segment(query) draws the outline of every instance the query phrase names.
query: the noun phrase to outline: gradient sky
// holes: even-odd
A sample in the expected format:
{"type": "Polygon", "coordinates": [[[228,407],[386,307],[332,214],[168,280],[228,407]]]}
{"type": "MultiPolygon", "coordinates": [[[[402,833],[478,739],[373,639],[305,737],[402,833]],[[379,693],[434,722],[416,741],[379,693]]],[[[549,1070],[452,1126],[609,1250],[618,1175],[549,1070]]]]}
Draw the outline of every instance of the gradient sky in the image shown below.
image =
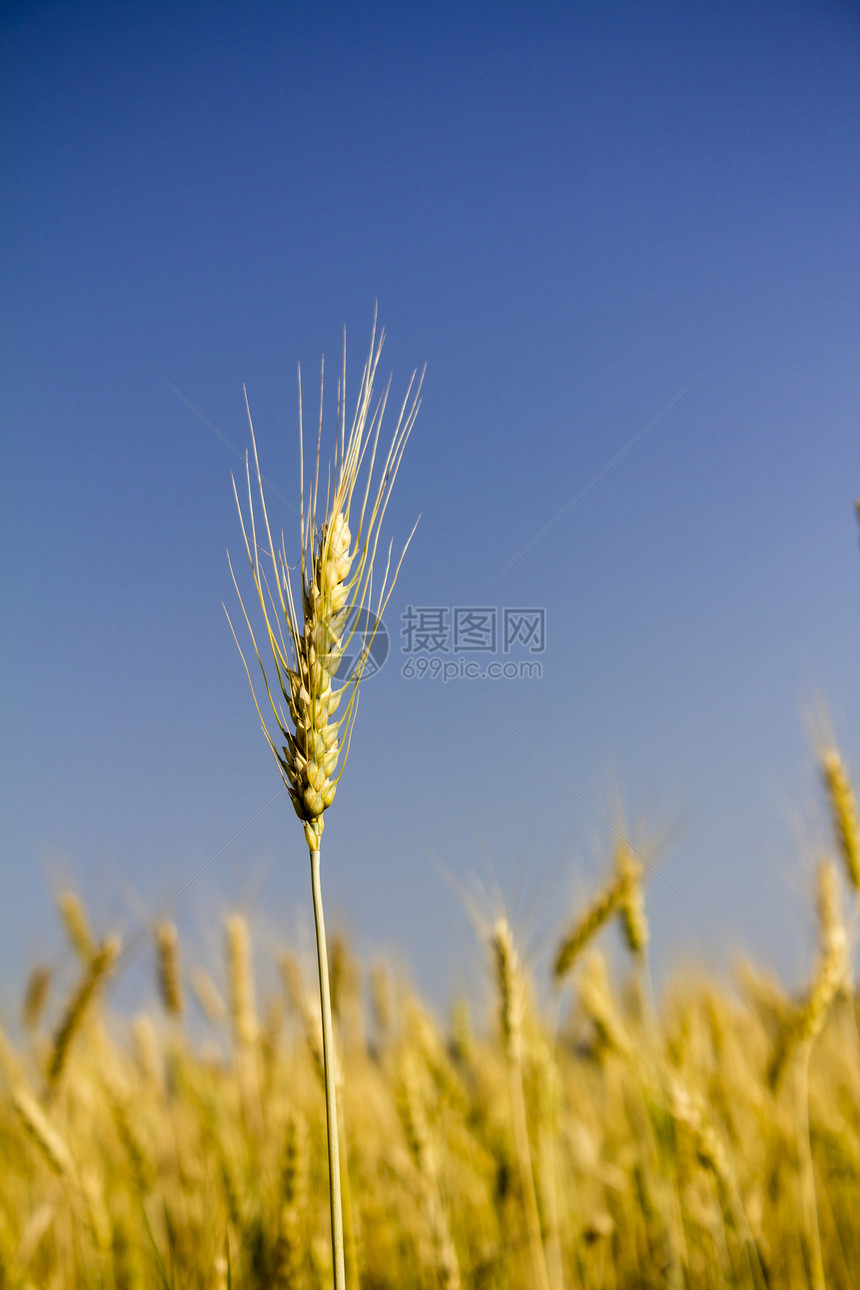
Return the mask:
{"type": "MultiPolygon", "coordinates": [[[[289,500],[298,501],[296,363],[313,419],[322,353],[334,381],[346,326],[349,389],[355,394],[376,301],[388,335],[381,366],[401,398],[412,370],[427,363],[425,398],[386,523],[396,544],[422,516],[385,620],[395,647],[383,671],[366,683],[348,768],[327,821],[322,867],[330,924],[347,928],[363,955],[380,946],[400,957],[431,997],[446,999],[482,962],[458,886],[483,888],[483,913],[503,899],[536,970],[543,970],[564,918],[609,864],[619,814],[637,845],[658,844],[648,891],[657,973],[692,957],[726,966],[739,946],[798,980],[810,959],[811,865],[828,838],[807,716],[825,704],[847,760],[860,775],[860,536],[853,507],[860,490],[858,315],[860,276],[860,18],[849,2],[431,4],[10,3],[3,11],[4,331],[3,418],[4,644],[2,999],[35,958],[65,961],[51,892],[72,883],[88,901],[96,928],[133,938],[169,903],[183,933],[215,959],[224,909],[238,905],[255,919],[260,947],[312,939],[306,848],[259,728],[220,602],[236,606],[224,549],[241,550],[230,479],[249,441],[241,387],[247,385],[264,473],[289,500]],[[544,608],[547,639],[541,680],[405,680],[399,618],[407,606],[544,608]],[[498,578],[493,577],[564,508],[563,514],[498,578]]],[[[293,513],[272,493],[272,520],[297,542],[293,513]]]]}

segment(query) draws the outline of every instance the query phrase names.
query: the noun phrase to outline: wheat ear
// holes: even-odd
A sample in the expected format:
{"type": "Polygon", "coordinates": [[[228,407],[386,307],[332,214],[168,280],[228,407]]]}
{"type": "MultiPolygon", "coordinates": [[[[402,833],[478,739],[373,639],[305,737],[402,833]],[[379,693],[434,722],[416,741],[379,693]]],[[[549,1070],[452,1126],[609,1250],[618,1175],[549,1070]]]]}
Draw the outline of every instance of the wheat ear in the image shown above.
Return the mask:
{"type": "Polygon", "coordinates": [[[632,952],[636,953],[644,948],[647,941],[647,927],[641,902],[642,863],[634,860],[628,847],[623,844],[619,847],[616,864],[616,873],[603,890],[576,921],[558,947],[554,967],[554,977],[558,983],[567,975],[576,959],[592,939],[617,912],[621,911],[624,933],[632,952]]]}
{"type": "Polygon", "coordinates": [[[642,861],[635,859],[630,849],[625,845],[620,848],[617,862],[619,874],[624,884],[620,903],[619,914],[623,935],[630,952],[635,958],[644,956],[648,947],[649,931],[645,912],[643,883],[644,865],[642,861]]]}
{"type": "Polygon", "coordinates": [[[70,942],[83,963],[89,963],[97,951],[97,946],[91,930],[83,903],[74,892],[67,890],[61,893],[58,899],[58,907],[70,942]]]}
{"type": "Polygon", "coordinates": [[[50,968],[42,966],[36,966],[29,975],[25,989],[21,1012],[24,1029],[31,1031],[37,1028],[43,1015],[47,1002],[51,986],[52,976],[50,968]]]}
{"type": "Polygon", "coordinates": [[[65,1067],[72,1040],[80,1028],[94,996],[102,982],[110,973],[119,957],[120,943],[118,938],[111,935],[95,953],[88,964],[76,990],[70,1000],[54,1037],[47,1074],[48,1094],[52,1095],[57,1087],[65,1067]]]}
{"type": "Polygon", "coordinates": [[[860,828],[856,801],[849,776],[839,753],[834,747],[824,752],[822,759],[822,769],[830,806],[837,843],[843,859],[848,880],[860,898],[860,828]]]}
{"type": "Polygon", "coordinates": [[[65,1141],[51,1123],[38,1101],[22,1082],[17,1082],[12,1085],[12,1102],[27,1132],[38,1145],[51,1169],[60,1176],[74,1178],[75,1170],[71,1155],[65,1141]]]}
{"type": "MultiPolygon", "coordinates": [[[[270,649],[274,684],[270,681],[234,574],[234,581],[274,719],[275,731],[271,731],[250,684],[263,730],[289,792],[295,812],[302,821],[310,853],[319,850],[324,813],[334,799],[340,772],[336,769],[343,746],[348,749],[358,684],[368,661],[371,641],[366,642],[348,679],[338,682],[337,673],[359,618],[367,612],[378,621],[389,599],[401,562],[391,575],[390,550],[379,593],[373,597],[373,569],[382,523],[405,447],[420,405],[421,380],[410,383],[376,489],[372,485],[388,388],[373,408],[373,385],[385,333],[376,341],[375,321],[370,354],[364,368],[355,414],[348,436],[346,426],[345,382],[339,394],[338,432],[333,469],[323,501],[320,483],[320,454],[323,412],[321,399],[314,480],[306,499],[304,483],[304,454],[301,450],[300,562],[300,617],[290,582],[285,540],[276,551],[269,522],[252,423],[251,430],[255,475],[267,545],[262,552],[272,571],[268,573],[262,562],[255,515],[250,461],[246,458],[249,518],[247,524],[234,487],[246,551],[270,649]],[[339,718],[335,719],[345,695],[348,700],[339,718]],[[359,479],[366,472],[363,491],[359,479]]],[[[300,385],[300,449],[302,443],[300,385]]],[[[240,647],[249,681],[250,672],[240,647]]]]}
{"type": "Polygon", "coordinates": [[[267,547],[258,546],[250,461],[247,456],[248,524],[233,485],[256,597],[263,615],[271,658],[268,676],[246,607],[233,577],[274,720],[274,731],[262,714],[246,659],[239,646],[260,722],[302,826],[310,857],[323,1035],[334,1282],[336,1290],[344,1290],[345,1282],[333,1026],[320,875],[320,847],[325,812],[333,801],[352,730],[358,686],[366,666],[375,630],[364,644],[348,680],[337,681],[345,650],[365,614],[372,613],[379,622],[399,571],[400,561],[392,574],[390,549],[377,596],[373,592],[373,568],[383,519],[406,444],[420,405],[421,379],[410,381],[380,478],[374,483],[380,432],[390,384],[373,407],[373,386],[385,334],[376,338],[376,317],[349,435],[346,426],[346,354],[339,394],[335,455],[323,496],[320,477],[323,404],[321,395],[314,480],[305,497],[301,383],[299,372],[300,484],[300,613],[291,587],[285,540],[276,551],[269,522],[252,422],[251,431],[255,477],[267,547]]]}
{"type": "Polygon", "coordinates": [[[798,1050],[803,1054],[804,1064],[814,1042],[823,1027],[828,1011],[840,988],[845,984],[848,967],[848,938],[840,907],[838,875],[834,863],[826,859],[819,865],[817,898],[820,948],[817,972],[804,1002],[784,1021],[773,1052],[768,1072],[769,1084],[776,1089],[793,1054],[798,1050]]]}
{"type": "Polygon", "coordinates": [[[159,924],[155,931],[159,991],[163,1007],[169,1016],[178,1018],[183,1014],[184,1003],[179,956],[179,945],[178,932],[174,923],[166,921],[159,924]]]}

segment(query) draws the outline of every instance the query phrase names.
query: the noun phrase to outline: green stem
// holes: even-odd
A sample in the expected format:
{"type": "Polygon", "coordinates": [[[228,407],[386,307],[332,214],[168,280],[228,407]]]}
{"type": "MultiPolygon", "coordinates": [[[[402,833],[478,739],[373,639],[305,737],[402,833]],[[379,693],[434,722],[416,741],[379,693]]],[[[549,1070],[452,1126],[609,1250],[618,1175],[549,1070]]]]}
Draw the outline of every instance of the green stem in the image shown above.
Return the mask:
{"type": "Polygon", "coordinates": [[[344,1245],[341,1194],[334,1046],[327,953],[320,880],[320,852],[311,850],[311,874],[320,986],[320,997],[322,1018],[330,1198],[334,1290],[345,1290],[344,1245]]]}

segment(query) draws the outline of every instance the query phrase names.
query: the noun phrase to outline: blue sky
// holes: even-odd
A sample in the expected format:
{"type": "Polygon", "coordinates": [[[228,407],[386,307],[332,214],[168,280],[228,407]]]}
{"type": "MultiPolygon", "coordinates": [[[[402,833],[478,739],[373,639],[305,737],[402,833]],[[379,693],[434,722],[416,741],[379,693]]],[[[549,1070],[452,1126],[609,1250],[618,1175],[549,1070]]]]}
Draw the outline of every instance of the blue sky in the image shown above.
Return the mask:
{"type": "MultiPolygon", "coordinates": [[[[330,922],[346,927],[362,952],[389,948],[437,1000],[459,987],[480,961],[463,903],[441,871],[505,901],[536,969],[543,967],[565,917],[607,865],[620,808],[636,842],[659,842],[648,897],[658,974],[692,957],[727,965],[738,945],[797,979],[810,955],[810,869],[827,836],[806,715],[823,701],[849,764],[860,774],[860,554],[854,500],[860,493],[858,15],[849,3],[269,5],[7,3],[4,9],[4,229],[3,522],[5,557],[2,981],[12,983],[36,957],[63,959],[50,893],[69,882],[84,894],[99,930],[120,926],[128,942],[168,903],[184,934],[215,957],[224,909],[239,905],[257,920],[261,950],[279,938],[311,940],[305,844],[259,729],[220,602],[235,605],[224,549],[240,552],[229,474],[242,463],[167,382],[243,453],[249,441],[241,387],[247,385],[265,475],[297,500],[297,362],[313,414],[321,354],[336,373],[345,325],[350,389],[356,390],[376,300],[388,335],[381,365],[401,397],[413,369],[427,363],[424,401],[386,523],[396,544],[422,516],[385,621],[395,646],[383,671],[366,683],[349,764],[327,822],[323,867],[330,922]],[[541,679],[405,679],[400,615],[415,607],[545,610],[541,679]],[[498,578],[499,571],[560,511],[564,513],[498,578]]],[[[272,519],[295,542],[294,515],[273,496],[272,519]]]]}

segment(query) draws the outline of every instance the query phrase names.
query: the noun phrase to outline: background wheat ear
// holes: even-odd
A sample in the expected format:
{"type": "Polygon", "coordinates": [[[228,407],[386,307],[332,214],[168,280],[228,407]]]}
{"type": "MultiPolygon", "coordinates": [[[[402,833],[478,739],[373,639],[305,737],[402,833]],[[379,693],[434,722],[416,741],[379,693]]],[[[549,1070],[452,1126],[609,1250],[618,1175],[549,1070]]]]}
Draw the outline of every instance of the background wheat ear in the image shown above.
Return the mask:
{"type": "Polygon", "coordinates": [[[829,801],[836,842],[843,859],[847,877],[860,901],[860,822],[858,818],[857,803],[849,776],[838,750],[833,746],[823,752],[821,759],[823,777],[829,801]]]}
{"type": "Polygon", "coordinates": [[[248,408],[259,509],[266,546],[259,544],[250,458],[246,455],[247,523],[234,481],[233,487],[254,588],[271,657],[268,673],[231,564],[231,573],[262,677],[272,717],[264,718],[245,657],[230,623],[248,678],[260,722],[303,829],[310,856],[322,1017],[334,1284],[343,1290],[345,1283],[335,1062],[328,963],[320,880],[320,846],[326,810],[332,805],[349,746],[356,708],[357,689],[368,660],[370,641],[366,641],[349,678],[338,677],[344,654],[359,621],[369,611],[378,623],[390,596],[411,534],[392,574],[390,549],[374,596],[373,574],[381,527],[407,441],[419,409],[422,378],[411,378],[386,457],[375,472],[381,430],[390,384],[374,404],[373,388],[385,333],[377,335],[375,314],[369,355],[365,363],[351,427],[346,426],[346,345],[338,401],[335,449],[324,498],[320,486],[323,402],[321,393],[315,469],[306,496],[303,447],[301,377],[299,372],[300,490],[299,597],[293,597],[285,539],[276,551],[267,511],[255,436],[248,408]]]}

